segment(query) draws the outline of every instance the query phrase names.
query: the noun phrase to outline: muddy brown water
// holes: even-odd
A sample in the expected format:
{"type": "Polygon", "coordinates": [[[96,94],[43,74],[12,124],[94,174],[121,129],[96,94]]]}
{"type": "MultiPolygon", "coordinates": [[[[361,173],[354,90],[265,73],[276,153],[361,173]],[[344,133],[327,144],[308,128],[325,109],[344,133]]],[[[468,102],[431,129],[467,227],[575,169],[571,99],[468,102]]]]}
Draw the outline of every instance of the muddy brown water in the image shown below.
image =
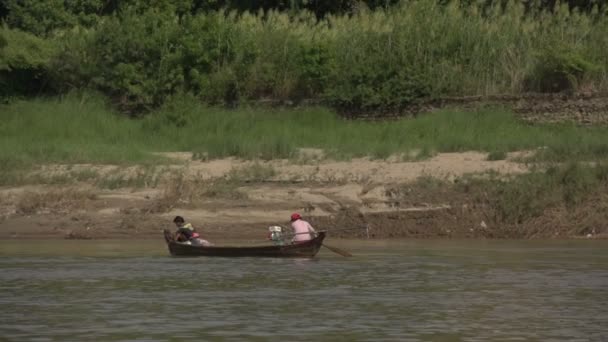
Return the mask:
{"type": "Polygon", "coordinates": [[[325,249],[314,259],[212,258],[170,258],[162,241],[5,241],[0,241],[0,341],[574,341],[608,341],[608,241],[337,241],[332,244],[353,252],[354,258],[343,258],[325,249]]]}

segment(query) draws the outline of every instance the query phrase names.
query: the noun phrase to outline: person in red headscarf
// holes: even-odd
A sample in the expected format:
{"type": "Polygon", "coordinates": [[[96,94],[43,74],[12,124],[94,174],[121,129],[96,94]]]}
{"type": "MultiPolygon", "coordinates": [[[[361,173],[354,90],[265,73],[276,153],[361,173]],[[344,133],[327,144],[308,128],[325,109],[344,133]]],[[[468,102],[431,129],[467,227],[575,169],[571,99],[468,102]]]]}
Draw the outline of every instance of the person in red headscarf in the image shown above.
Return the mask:
{"type": "Polygon", "coordinates": [[[299,243],[311,240],[316,236],[316,232],[314,228],[306,221],[302,219],[301,215],[297,213],[291,214],[291,226],[294,232],[294,238],[291,240],[295,243],[299,243]]]}

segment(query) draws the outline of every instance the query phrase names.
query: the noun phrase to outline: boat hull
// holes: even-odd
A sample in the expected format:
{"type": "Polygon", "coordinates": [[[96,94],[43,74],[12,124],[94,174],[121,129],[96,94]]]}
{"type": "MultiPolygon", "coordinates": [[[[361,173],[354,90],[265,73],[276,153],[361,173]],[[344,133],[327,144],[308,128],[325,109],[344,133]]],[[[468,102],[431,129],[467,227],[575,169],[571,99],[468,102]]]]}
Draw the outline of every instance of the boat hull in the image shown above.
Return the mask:
{"type": "Polygon", "coordinates": [[[278,245],[238,247],[240,246],[200,246],[183,244],[175,241],[174,240],[170,231],[165,230],[164,235],[170,254],[174,256],[192,256],[227,257],[281,257],[312,258],[317,254],[325,237],[325,232],[319,232],[317,236],[313,239],[305,242],[280,246],[278,245]]]}

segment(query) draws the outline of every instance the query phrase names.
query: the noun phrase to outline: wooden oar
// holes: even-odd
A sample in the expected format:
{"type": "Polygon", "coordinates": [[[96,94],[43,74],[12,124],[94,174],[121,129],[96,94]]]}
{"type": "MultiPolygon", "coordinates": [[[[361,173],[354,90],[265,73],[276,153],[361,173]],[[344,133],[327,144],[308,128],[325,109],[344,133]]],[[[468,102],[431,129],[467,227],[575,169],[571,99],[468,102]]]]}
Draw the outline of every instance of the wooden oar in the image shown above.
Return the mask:
{"type": "Polygon", "coordinates": [[[329,246],[323,243],[322,246],[327,248],[337,254],[341,255],[345,257],[352,257],[352,254],[346,251],[339,248],[333,246],[329,246]]]}

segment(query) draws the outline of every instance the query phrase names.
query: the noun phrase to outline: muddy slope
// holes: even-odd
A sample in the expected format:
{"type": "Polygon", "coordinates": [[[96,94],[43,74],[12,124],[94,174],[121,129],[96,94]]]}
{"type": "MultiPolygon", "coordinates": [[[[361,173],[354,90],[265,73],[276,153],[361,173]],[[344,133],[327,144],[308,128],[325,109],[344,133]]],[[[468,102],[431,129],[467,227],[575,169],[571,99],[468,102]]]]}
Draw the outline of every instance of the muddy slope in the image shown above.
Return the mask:
{"type": "Polygon", "coordinates": [[[598,93],[580,93],[576,94],[561,93],[557,94],[537,94],[478,96],[444,98],[424,101],[406,108],[399,112],[377,112],[369,113],[342,111],[341,114],[347,118],[379,120],[409,116],[415,116],[447,108],[452,108],[460,110],[473,110],[488,107],[502,107],[511,109],[523,120],[535,123],[560,122],[572,122],[585,125],[608,125],[608,94],[598,93]]]}

